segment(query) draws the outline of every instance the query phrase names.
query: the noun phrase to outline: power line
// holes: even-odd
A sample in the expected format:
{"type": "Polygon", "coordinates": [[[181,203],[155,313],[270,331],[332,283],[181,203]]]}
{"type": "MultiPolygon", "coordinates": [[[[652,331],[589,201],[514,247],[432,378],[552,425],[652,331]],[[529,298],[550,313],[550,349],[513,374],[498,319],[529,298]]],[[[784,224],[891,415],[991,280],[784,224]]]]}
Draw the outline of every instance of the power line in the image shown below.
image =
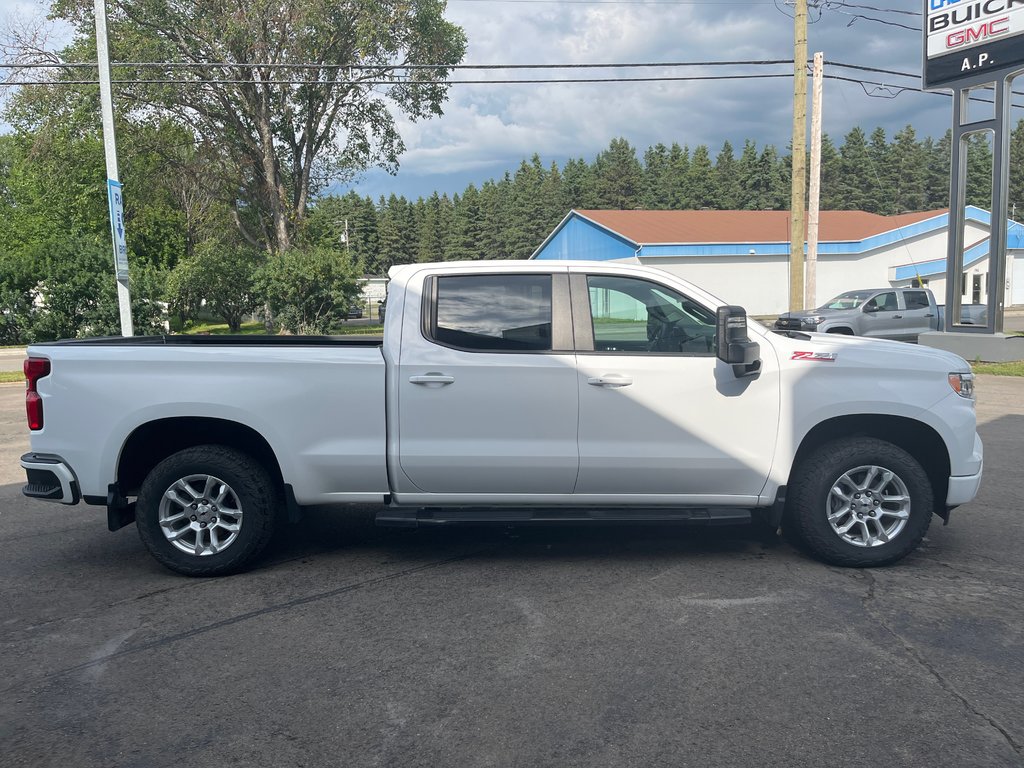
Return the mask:
{"type": "MultiPolygon", "coordinates": [[[[593,83],[664,82],[765,79],[793,77],[791,73],[753,74],[607,78],[565,78],[486,80],[427,80],[421,81],[405,79],[381,80],[283,80],[221,79],[188,80],[176,79],[135,80],[111,80],[114,85],[185,85],[234,84],[283,85],[471,85],[593,83]]],[[[93,79],[77,80],[35,81],[4,81],[0,86],[63,85],[95,85],[100,81],[93,79]]]]}
{"type": "MultiPolygon", "coordinates": [[[[111,67],[142,68],[193,69],[197,68],[290,69],[345,69],[362,71],[399,70],[433,70],[440,69],[463,70],[528,69],[573,69],[718,66],[787,65],[792,63],[791,59],[765,60],[702,61],[680,62],[600,63],[516,64],[401,64],[387,65],[302,63],[288,64],[274,63],[210,62],[206,63],[188,62],[112,62],[111,67]]],[[[41,63],[0,65],[0,69],[96,68],[96,62],[39,62],[41,63]]]]}

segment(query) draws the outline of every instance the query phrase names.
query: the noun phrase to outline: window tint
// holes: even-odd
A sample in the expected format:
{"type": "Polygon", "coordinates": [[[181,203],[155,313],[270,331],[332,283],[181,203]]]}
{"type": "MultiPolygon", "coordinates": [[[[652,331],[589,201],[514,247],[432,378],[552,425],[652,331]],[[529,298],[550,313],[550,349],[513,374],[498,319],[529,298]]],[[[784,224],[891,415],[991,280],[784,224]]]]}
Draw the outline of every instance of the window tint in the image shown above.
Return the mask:
{"type": "Polygon", "coordinates": [[[928,309],[930,306],[927,293],[923,291],[905,291],[904,296],[907,310],[924,309],[928,309]]]}
{"type": "Polygon", "coordinates": [[[481,351],[542,351],[551,349],[552,297],[550,275],[475,275],[438,277],[436,284],[437,297],[431,336],[437,341],[452,346],[481,351]]]}
{"type": "Polygon", "coordinates": [[[640,279],[609,276],[588,276],[588,284],[593,326],[595,351],[643,352],[655,354],[683,354],[695,356],[710,356],[715,354],[715,317],[714,313],[671,289],[640,279]]]}
{"type": "Polygon", "coordinates": [[[876,295],[864,307],[869,311],[876,308],[881,311],[896,311],[898,308],[897,300],[895,292],[889,292],[876,295]]]}

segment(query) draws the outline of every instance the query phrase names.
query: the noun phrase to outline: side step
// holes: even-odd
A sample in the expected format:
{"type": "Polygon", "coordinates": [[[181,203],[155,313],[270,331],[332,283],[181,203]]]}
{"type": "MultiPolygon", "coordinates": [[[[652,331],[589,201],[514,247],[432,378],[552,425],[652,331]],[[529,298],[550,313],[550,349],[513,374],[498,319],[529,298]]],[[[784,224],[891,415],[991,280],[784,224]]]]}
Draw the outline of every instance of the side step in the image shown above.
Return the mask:
{"type": "Polygon", "coordinates": [[[532,508],[477,507],[457,508],[426,507],[418,508],[386,507],[376,514],[376,525],[392,527],[416,527],[422,525],[476,524],[487,523],[510,524],[587,523],[655,523],[674,522],[699,525],[724,525],[750,523],[752,510],[724,507],[702,508],[532,508]]]}

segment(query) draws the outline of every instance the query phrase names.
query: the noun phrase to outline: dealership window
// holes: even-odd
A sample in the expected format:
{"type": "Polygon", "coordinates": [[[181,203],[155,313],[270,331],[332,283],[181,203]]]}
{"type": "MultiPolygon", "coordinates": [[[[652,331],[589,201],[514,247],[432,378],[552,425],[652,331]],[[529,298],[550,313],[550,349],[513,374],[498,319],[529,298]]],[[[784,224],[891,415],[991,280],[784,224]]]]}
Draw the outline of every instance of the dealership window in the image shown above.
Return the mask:
{"type": "Polygon", "coordinates": [[[664,354],[683,354],[693,356],[711,356],[715,354],[715,313],[670,288],[641,279],[591,274],[588,283],[595,351],[664,354]]]}
{"type": "Polygon", "coordinates": [[[448,276],[435,278],[436,299],[429,334],[433,339],[445,345],[477,351],[546,351],[551,349],[552,305],[551,275],[495,274],[494,275],[448,276]]]}

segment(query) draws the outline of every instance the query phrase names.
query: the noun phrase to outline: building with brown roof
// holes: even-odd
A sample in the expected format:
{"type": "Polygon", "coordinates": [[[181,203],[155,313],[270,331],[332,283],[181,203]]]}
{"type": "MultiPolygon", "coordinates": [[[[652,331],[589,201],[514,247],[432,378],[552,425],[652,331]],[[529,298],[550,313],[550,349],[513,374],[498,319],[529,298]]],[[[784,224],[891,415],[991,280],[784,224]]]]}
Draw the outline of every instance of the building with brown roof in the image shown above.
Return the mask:
{"type": "MultiPolygon", "coordinates": [[[[789,304],[789,212],[694,210],[671,211],[623,210],[572,210],[540,246],[531,258],[633,261],[665,269],[703,287],[728,302],[744,306],[751,314],[768,315],[785,311],[789,304]]],[[[820,215],[816,297],[808,297],[807,306],[816,306],[835,295],[851,289],[922,284],[932,288],[939,302],[944,303],[947,211],[929,211],[887,216],[857,211],[823,211],[820,215]]],[[[983,302],[987,289],[989,212],[972,206],[966,211],[964,275],[960,282],[965,304],[983,302]]],[[[1024,304],[1024,226],[1012,221],[1009,227],[1006,304],[1024,304]]]]}

